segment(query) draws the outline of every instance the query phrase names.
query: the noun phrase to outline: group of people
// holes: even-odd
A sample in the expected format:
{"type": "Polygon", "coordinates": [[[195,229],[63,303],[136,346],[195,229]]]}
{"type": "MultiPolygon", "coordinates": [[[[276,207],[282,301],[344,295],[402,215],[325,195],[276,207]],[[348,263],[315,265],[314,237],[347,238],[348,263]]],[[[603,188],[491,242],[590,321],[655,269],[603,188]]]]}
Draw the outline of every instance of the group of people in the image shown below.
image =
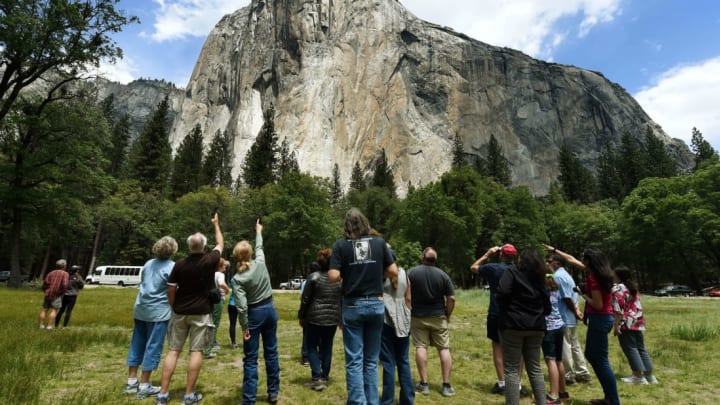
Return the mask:
{"type": "Polygon", "coordinates": [[[612,270],[604,253],[596,249],[586,249],[580,259],[546,244],[547,257],[535,249],[526,249],[518,254],[514,246],[506,244],[491,248],[471,266],[471,271],[480,274],[488,280],[491,293],[487,322],[488,337],[493,341],[493,355],[498,381],[492,389],[493,393],[504,393],[507,404],[518,404],[522,389],[519,382],[524,362],[536,404],[558,404],[571,399],[565,385],[590,380],[577,337],[577,320],[584,321],[588,326],[586,337],[585,357],[591,365],[603,389],[604,398],[591,400],[590,405],[620,405],[615,376],[608,357],[609,331],[614,330],[634,374],[621,380],[633,384],[659,383],[653,372],[653,365],[645,348],[642,332],[646,327],[636,283],[632,279],[629,269],[622,267],[612,270]],[[564,267],[570,265],[586,273],[586,284],[584,290],[579,288],[564,267]],[[547,366],[551,389],[547,392],[540,364],[541,349],[547,366]],[[582,296],[586,303],[584,313],[578,306],[577,295],[582,296]],[[489,258],[499,253],[498,263],[485,263],[489,258]]]}
{"type": "MultiPolygon", "coordinates": [[[[491,292],[486,324],[497,378],[491,392],[504,395],[508,404],[519,404],[519,397],[525,393],[519,382],[524,364],[536,404],[559,404],[570,398],[565,385],[591,380],[583,360],[588,359],[603,389],[604,398],[590,401],[592,405],[620,404],[615,376],[608,358],[608,334],[614,331],[634,373],[621,381],[634,384],[658,383],[643,338],[645,320],[636,283],[626,267],[611,269],[605,256],[597,249],[585,249],[580,259],[546,244],[546,256],[536,249],[518,250],[507,244],[490,248],[469,269],[487,280],[491,292]],[[586,273],[585,289],[580,289],[565,268],[568,264],[586,273]],[[578,320],[588,323],[584,357],[577,338],[578,320]],[[547,391],[540,363],[541,349],[551,382],[547,391]],[[584,313],[578,305],[578,294],[586,301],[584,313]]],[[[399,404],[414,404],[415,394],[429,395],[428,346],[436,347],[440,359],[443,397],[456,394],[450,382],[452,363],[448,325],[455,306],[454,288],[449,275],[436,266],[438,254],[431,246],[423,250],[421,264],[407,271],[397,266],[395,253],[359,210],[352,208],[345,214],[343,238],[337,240],[331,249],[319,250],[301,296],[298,318],[303,331],[303,349],[310,363],[311,378],[306,387],[320,392],[327,387],[332,363],[332,347],[337,328],[342,327],[348,404],[395,404],[395,375],[400,382],[399,404]],[[419,381],[414,385],[409,358],[411,336],[419,381]],[[381,394],[378,385],[378,362],[383,368],[381,394]]],[[[237,243],[232,252],[238,269],[227,284],[224,279],[230,263],[222,257],[224,242],[217,214],[212,217],[216,246],[207,250],[207,236],[197,232],[187,239],[190,256],[174,261],[179,245],[171,236],[164,236],[153,245],[154,258],[145,263],[133,312],[134,326],[127,362],[128,377],[124,392],[139,399],[155,396],[157,405],[169,402],[169,387],[180,353],[187,340],[190,352],[183,404],[199,403],[204,396],[195,389],[204,358],[213,357],[219,316],[229,295],[232,347],[236,347],[234,322],[239,321],[242,330],[243,364],[242,403],[251,405],[257,401],[259,343],[262,339],[267,381],[267,400],[276,404],[281,384],[277,345],[278,314],[274,306],[272,288],[263,250],[262,224],[257,220],[255,248],[246,239],[237,243]],[[159,367],[166,337],[169,348],[163,363],[160,387],[151,385],[151,373],[159,367]],[[209,297],[211,288],[220,290],[221,302],[213,302],[209,297]]],[[[39,327],[49,329],[61,322],[55,315],[67,297],[66,326],[82,282],[76,270],[65,271],[66,261],[58,260],[56,269],[44,278],[45,297],[39,327]],[[45,326],[46,311],[50,310],[49,325],[45,326]]]]}
{"type": "Polygon", "coordinates": [[[58,259],[55,265],[56,268],[48,273],[44,278],[42,286],[44,297],[41,311],[39,317],[39,329],[52,330],[59,327],[64,315],[63,327],[67,329],[80,290],[84,288],[84,283],[79,273],[80,267],[76,265],[68,268],[66,259],[58,259]]]}

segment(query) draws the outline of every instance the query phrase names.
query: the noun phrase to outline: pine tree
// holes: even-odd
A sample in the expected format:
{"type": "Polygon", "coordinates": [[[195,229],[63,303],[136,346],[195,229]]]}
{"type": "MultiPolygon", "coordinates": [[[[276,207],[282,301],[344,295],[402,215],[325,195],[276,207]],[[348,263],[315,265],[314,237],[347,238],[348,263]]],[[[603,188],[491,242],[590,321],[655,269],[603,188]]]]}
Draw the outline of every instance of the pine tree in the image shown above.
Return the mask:
{"type": "Polygon", "coordinates": [[[714,162],[718,161],[718,154],[710,144],[710,143],[705,140],[701,132],[697,128],[692,127],[691,148],[695,156],[695,166],[694,170],[698,170],[706,161],[714,162]]]}
{"type": "Polygon", "coordinates": [[[229,191],[233,184],[232,174],[234,155],[232,148],[232,140],[227,131],[222,132],[217,130],[210,144],[209,149],[205,157],[202,170],[203,174],[203,183],[214,187],[221,186],[226,187],[229,191]]]}
{"type": "Polygon", "coordinates": [[[243,183],[250,188],[260,188],[275,181],[275,171],[277,160],[277,136],[274,124],[274,108],[272,104],[264,114],[264,123],[255,141],[246,155],[242,170],[243,183]]]}
{"type": "Polygon", "coordinates": [[[120,177],[124,166],[127,162],[131,134],[130,133],[130,119],[128,114],[124,114],[123,116],[112,124],[111,131],[111,145],[108,154],[109,167],[108,168],[108,173],[115,177],[120,177]]]}
{"type": "Polygon", "coordinates": [[[467,160],[465,156],[464,145],[458,134],[456,134],[454,139],[452,153],[453,158],[452,163],[452,168],[458,168],[462,166],[467,164],[467,160]]]}
{"type": "Polygon", "coordinates": [[[173,171],[171,179],[171,194],[175,199],[186,194],[197,190],[202,183],[203,141],[203,136],[201,127],[198,123],[189,134],[185,138],[177,150],[173,165],[173,171]]]}
{"type": "Polygon", "coordinates": [[[676,176],[678,171],[677,165],[671,156],[663,142],[655,134],[649,125],[646,130],[645,139],[645,147],[643,155],[644,164],[644,172],[647,177],[653,177],[666,178],[676,176]]]}
{"type": "Polygon", "coordinates": [[[642,166],[642,158],[641,151],[637,142],[631,137],[630,133],[626,131],[621,136],[621,143],[618,155],[618,170],[620,174],[623,196],[628,195],[638,184],[641,179],[644,178],[644,169],[642,166]]]}
{"type": "Polygon", "coordinates": [[[560,174],[558,179],[560,183],[562,192],[566,200],[573,202],[588,203],[594,201],[595,191],[595,186],[593,177],[591,172],[583,166],[579,159],[574,156],[567,146],[563,145],[560,150],[559,157],[560,174]]]}
{"type": "Polygon", "coordinates": [[[598,193],[601,199],[611,198],[620,201],[624,198],[622,187],[622,182],[618,168],[618,158],[613,148],[608,143],[599,157],[597,175],[598,193]]]}
{"type": "Polygon", "coordinates": [[[291,173],[299,173],[299,167],[294,151],[292,153],[289,149],[289,145],[286,138],[284,138],[280,146],[279,151],[279,159],[277,167],[277,172],[276,179],[282,179],[286,174],[291,173]]]}
{"type": "Polygon", "coordinates": [[[157,106],[137,139],[133,144],[129,160],[128,172],[131,178],[138,180],[144,193],[153,190],[164,192],[168,184],[170,171],[172,164],[172,152],[169,140],[169,106],[167,95],[157,106]]]}
{"type": "Polygon", "coordinates": [[[356,162],[354,166],[351,174],[351,178],[350,189],[355,190],[362,191],[367,188],[367,184],[363,175],[359,162],[356,162]]]}
{"type": "Polygon", "coordinates": [[[383,148],[379,154],[372,180],[371,185],[388,190],[393,197],[395,194],[395,185],[392,170],[389,166],[384,148],[383,148]]]}
{"type": "Polygon", "coordinates": [[[502,149],[494,135],[491,135],[488,145],[488,152],[486,162],[486,166],[487,176],[490,177],[498,183],[507,186],[511,186],[511,177],[510,173],[509,162],[504,155],[502,149]]]}
{"type": "Polygon", "coordinates": [[[340,178],[339,167],[337,163],[334,166],[332,174],[331,195],[331,203],[336,206],[341,200],[343,196],[343,192],[342,185],[340,178]]]}

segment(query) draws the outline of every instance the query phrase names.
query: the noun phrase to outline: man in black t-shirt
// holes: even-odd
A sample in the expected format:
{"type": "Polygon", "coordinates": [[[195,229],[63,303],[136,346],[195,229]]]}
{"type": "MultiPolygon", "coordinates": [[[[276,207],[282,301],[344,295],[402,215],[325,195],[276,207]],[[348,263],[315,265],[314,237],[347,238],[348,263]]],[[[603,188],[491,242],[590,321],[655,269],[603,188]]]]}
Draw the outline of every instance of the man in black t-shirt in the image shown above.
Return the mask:
{"type": "Polygon", "coordinates": [[[215,287],[214,274],[220,260],[224,245],[223,237],[220,229],[218,216],[216,213],[212,220],[215,232],[216,246],[210,253],[204,253],[208,239],[201,233],[192,234],[187,240],[190,252],[189,256],[176,262],[168,279],[168,298],[173,311],[167,331],[169,349],[164,361],[161,388],[156,404],[166,404],[169,399],[169,384],[175,369],[179,353],[189,338],[190,352],[184,403],[197,403],[202,399],[203,395],[194,391],[203,360],[203,351],[212,335],[213,327],[212,314],[213,304],[208,300],[209,290],[215,287]]]}
{"type": "Polygon", "coordinates": [[[427,346],[434,346],[438,349],[441,365],[443,382],[442,391],[442,396],[451,396],[455,394],[450,382],[450,376],[452,365],[448,324],[455,305],[454,287],[449,276],[439,268],[435,266],[437,259],[437,253],[433,248],[429,247],[423,251],[422,265],[413,268],[408,272],[409,284],[406,294],[406,301],[410,301],[411,309],[411,334],[416,350],[416,362],[421,381],[416,385],[416,390],[424,395],[429,395],[429,388],[427,368],[427,346]]]}

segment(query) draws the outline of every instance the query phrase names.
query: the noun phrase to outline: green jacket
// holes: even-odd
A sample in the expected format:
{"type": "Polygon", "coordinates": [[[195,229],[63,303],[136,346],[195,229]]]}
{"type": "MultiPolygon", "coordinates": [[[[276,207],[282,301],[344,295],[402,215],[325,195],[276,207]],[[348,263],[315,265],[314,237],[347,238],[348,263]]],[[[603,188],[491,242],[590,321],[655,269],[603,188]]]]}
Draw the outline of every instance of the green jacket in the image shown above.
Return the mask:
{"type": "Polygon", "coordinates": [[[263,247],[263,241],[261,233],[256,234],[255,259],[251,261],[248,271],[236,273],[233,279],[234,283],[233,290],[233,294],[239,314],[240,324],[244,332],[248,327],[248,306],[259,302],[272,296],[272,288],[269,273],[265,261],[265,257],[263,247]]]}

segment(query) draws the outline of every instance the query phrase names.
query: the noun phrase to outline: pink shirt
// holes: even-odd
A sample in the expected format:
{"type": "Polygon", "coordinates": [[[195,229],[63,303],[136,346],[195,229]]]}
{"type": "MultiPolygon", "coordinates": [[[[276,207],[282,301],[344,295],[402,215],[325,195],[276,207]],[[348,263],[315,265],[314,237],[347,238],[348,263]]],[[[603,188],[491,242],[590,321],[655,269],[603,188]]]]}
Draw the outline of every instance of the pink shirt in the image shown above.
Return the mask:
{"type": "Polygon", "coordinates": [[[591,314],[606,314],[613,315],[612,300],[612,296],[611,291],[604,290],[598,281],[594,274],[588,274],[587,281],[585,289],[588,296],[592,296],[592,291],[597,290],[601,293],[603,302],[603,306],[601,310],[596,310],[590,305],[586,304],[586,313],[591,314]]]}

